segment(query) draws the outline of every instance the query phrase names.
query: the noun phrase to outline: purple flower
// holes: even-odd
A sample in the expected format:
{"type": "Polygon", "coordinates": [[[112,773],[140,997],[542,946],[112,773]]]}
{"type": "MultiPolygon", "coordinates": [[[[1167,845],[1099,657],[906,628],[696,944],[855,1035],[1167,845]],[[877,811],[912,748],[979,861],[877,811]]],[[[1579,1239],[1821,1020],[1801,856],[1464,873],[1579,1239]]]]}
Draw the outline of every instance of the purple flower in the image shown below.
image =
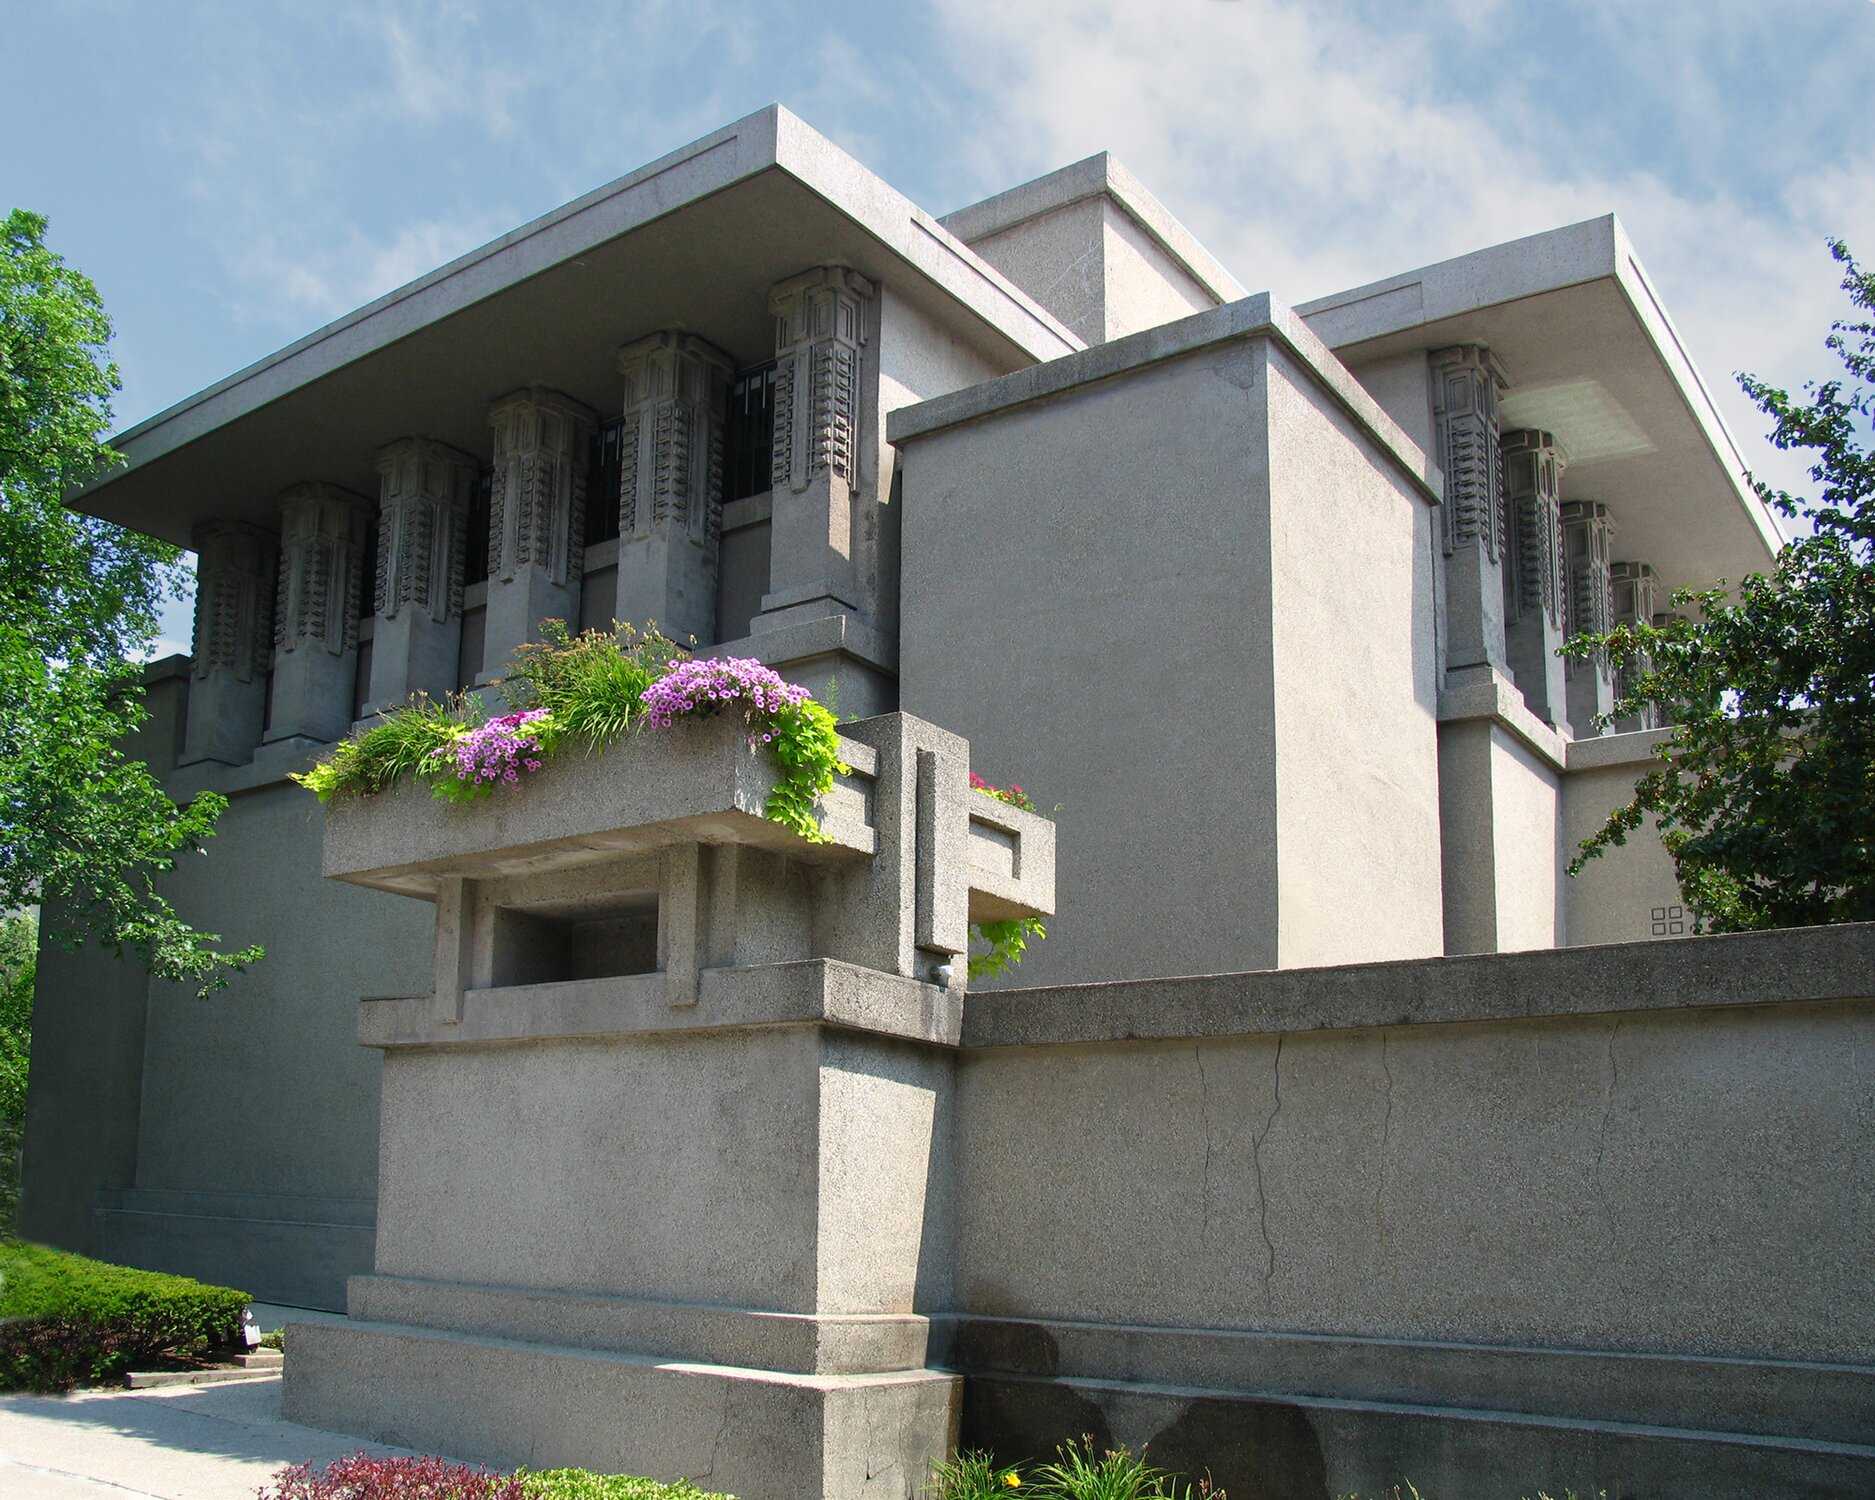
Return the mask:
{"type": "Polygon", "coordinates": [[[807,690],[784,682],[775,672],[750,658],[723,658],[677,662],[642,694],[651,728],[668,728],[680,717],[719,712],[722,705],[741,703],[745,722],[752,725],[808,698],[807,690]]]}
{"type": "Polygon", "coordinates": [[[522,769],[532,773],[543,766],[538,735],[529,731],[528,726],[546,717],[546,710],[533,710],[496,717],[462,735],[453,746],[456,778],[473,786],[491,786],[497,782],[515,783],[522,769]]]}

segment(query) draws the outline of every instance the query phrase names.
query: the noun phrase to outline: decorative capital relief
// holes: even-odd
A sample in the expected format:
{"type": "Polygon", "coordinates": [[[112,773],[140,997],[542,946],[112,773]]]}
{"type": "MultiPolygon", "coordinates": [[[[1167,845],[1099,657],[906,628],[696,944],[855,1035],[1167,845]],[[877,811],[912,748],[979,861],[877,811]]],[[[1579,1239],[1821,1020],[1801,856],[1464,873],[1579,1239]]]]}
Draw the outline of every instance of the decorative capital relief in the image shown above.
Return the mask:
{"type": "Polygon", "coordinates": [[[1567,578],[1567,635],[1571,638],[1584,634],[1603,634],[1613,627],[1614,619],[1611,568],[1613,526],[1607,506],[1592,501],[1571,501],[1559,507],[1567,578]]]}
{"type": "Polygon", "coordinates": [[[1507,619],[1515,620],[1530,612],[1539,611],[1560,632],[1564,618],[1560,483],[1568,459],[1552,432],[1524,429],[1501,435],[1501,446],[1508,527],[1507,619]]]}
{"type": "Polygon", "coordinates": [[[195,527],[190,544],[198,556],[192,675],[199,679],[221,671],[245,683],[263,677],[270,668],[279,537],[273,531],[241,521],[215,520],[195,527]]]}
{"type": "Polygon", "coordinates": [[[1510,383],[1504,365],[1485,344],[1468,344],[1442,348],[1429,355],[1433,379],[1434,410],[1440,463],[1447,485],[1442,508],[1445,552],[1451,556],[1462,544],[1477,542],[1493,562],[1502,556],[1505,527],[1499,435],[1499,399],[1510,383]]]}
{"type": "Polygon", "coordinates": [[[376,460],[380,479],[379,535],[374,580],[374,613],[393,619],[407,606],[427,613],[437,623],[461,615],[468,521],[480,467],[472,455],[433,439],[411,435],[381,447],[376,460]]]}
{"type": "Polygon", "coordinates": [[[589,448],[598,421],[592,409],[563,393],[533,385],[509,393],[492,403],[488,417],[495,437],[490,504],[489,562],[491,578],[511,579],[518,568],[531,564],[544,568],[556,585],[578,579],[583,561],[584,524],[589,448]]]}
{"type": "Polygon", "coordinates": [[[364,554],[374,507],[369,499],[331,483],[306,482],[287,487],[277,498],[281,516],[280,557],[273,623],[273,641],[276,651],[290,652],[313,643],[335,656],[356,647],[364,554]]]}
{"type": "Polygon", "coordinates": [[[735,365],[730,356],[697,335],[664,330],[627,344],[619,350],[618,367],[624,378],[624,429],[620,446],[619,516],[621,537],[644,536],[668,522],[678,524],[691,541],[712,552],[720,535],[725,401],[735,365]]]}
{"type": "Polygon", "coordinates": [[[815,475],[828,472],[849,486],[858,480],[859,449],[858,430],[868,306],[878,293],[874,282],[844,266],[824,266],[791,277],[772,287],[768,304],[774,319],[777,362],[771,478],[774,489],[804,489],[815,475]]]}

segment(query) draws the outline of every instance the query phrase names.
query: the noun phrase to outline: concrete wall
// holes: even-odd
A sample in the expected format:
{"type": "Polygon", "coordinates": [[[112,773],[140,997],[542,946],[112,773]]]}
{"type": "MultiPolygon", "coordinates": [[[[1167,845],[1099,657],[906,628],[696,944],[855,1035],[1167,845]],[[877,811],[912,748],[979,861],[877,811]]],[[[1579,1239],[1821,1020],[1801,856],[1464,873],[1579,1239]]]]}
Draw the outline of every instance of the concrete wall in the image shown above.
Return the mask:
{"type": "Polygon", "coordinates": [[[317,874],[323,814],[306,792],[275,781],[234,797],[204,858],[182,862],[166,888],[183,918],[234,943],[262,941],[268,957],[205,1002],[180,987],[150,985],[141,1063],[135,1174],[101,1202],[98,1249],[115,1259],[224,1280],[269,1301],[342,1307],[344,1278],[369,1266],[377,1145],[377,1057],[355,1044],[356,1000],[366,994],[421,989],[427,982],[431,955],[429,907],[324,881],[317,874]]]}
{"type": "Polygon", "coordinates": [[[996,994],[968,1001],[957,1086],[956,1362],[969,1373],[963,1441],[1043,1457],[1068,1433],[1149,1446],[1158,1462],[1210,1473],[1234,1493],[1328,1496],[1413,1480],[1428,1494],[1612,1493],[1686,1497],[1862,1493],[1875,1469],[1875,1321],[1854,1251],[1875,1229],[1875,1167],[1859,1142],[1874,1108],[1875,926],[1590,949],[996,994]]]}
{"type": "Polygon", "coordinates": [[[1252,341],[1219,346],[920,438],[904,465],[904,595],[900,621],[901,705],[967,737],[975,769],[997,784],[1022,783],[1046,810],[1059,806],[1059,914],[1023,963],[1023,979],[1060,981],[1270,966],[1276,962],[1276,781],[1270,617],[1269,475],[1262,353],[1252,341]]]}
{"type": "MultiPolygon", "coordinates": [[[[1565,884],[1566,941],[1572,944],[1611,943],[1654,937],[1676,937],[1691,933],[1691,920],[1679,891],[1672,863],[1651,821],[1629,836],[1627,843],[1591,861],[1565,884]]],[[[1651,753],[1670,731],[1646,731],[1577,741],[1570,745],[1567,777],[1563,781],[1561,832],[1564,860],[1572,859],[1581,841],[1599,829],[1611,812],[1631,799],[1634,782],[1657,764],[1651,753]]]]}
{"type": "Polygon", "coordinates": [[[1565,868],[1568,856],[1562,830],[1562,774],[1553,764],[1499,722],[1483,717],[1439,725],[1440,801],[1445,850],[1444,889],[1447,953],[1505,952],[1554,946],[1565,939],[1565,868]]]}
{"type": "Polygon", "coordinates": [[[1434,610],[1429,544],[1436,513],[1325,392],[1291,358],[1265,344],[1270,418],[1271,590],[1269,625],[1274,641],[1280,935],[1277,960],[1284,966],[1430,955],[1442,951],[1434,610]]]}

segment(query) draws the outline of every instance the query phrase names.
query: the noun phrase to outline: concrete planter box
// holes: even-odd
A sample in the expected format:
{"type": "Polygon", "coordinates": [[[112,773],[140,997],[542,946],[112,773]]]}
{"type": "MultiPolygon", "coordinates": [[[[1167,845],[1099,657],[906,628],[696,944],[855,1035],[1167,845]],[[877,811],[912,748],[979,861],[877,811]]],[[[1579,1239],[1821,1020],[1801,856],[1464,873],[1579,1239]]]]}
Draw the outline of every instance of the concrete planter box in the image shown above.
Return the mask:
{"type": "Polygon", "coordinates": [[[603,754],[562,753],[536,774],[467,805],[440,801],[423,785],[407,781],[376,796],[337,800],[328,807],[322,860],[324,876],[387,891],[430,897],[445,877],[481,879],[552,871],[690,844],[745,845],[820,864],[863,859],[877,851],[877,831],[869,817],[878,757],[873,747],[842,737],[840,754],[853,769],[822,803],[822,827],[828,843],[812,843],[765,817],[763,810],[778,777],[767,746],[750,747],[741,716],[723,715],[637,733],[603,754]]]}

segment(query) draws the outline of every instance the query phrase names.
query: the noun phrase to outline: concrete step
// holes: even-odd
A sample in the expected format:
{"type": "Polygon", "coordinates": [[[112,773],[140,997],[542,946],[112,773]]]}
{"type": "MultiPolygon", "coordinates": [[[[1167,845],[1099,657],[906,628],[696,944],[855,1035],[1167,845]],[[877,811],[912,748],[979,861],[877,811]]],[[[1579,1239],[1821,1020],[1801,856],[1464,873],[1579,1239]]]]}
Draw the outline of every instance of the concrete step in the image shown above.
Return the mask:
{"type": "Polygon", "coordinates": [[[278,1378],[278,1367],[237,1368],[221,1369],[132,1372],[125,1376],[125,1386],[132,1390],[184,1386],[207,1386],[278,1378]]]}
{"type": "Polygon", "coordinates": [[[277,1370],[283,1366],[283,1351],[275,1349],[259,1348],[234,1356],[235,1363],[246,1369],[259,1370],[277,1370]]]}

